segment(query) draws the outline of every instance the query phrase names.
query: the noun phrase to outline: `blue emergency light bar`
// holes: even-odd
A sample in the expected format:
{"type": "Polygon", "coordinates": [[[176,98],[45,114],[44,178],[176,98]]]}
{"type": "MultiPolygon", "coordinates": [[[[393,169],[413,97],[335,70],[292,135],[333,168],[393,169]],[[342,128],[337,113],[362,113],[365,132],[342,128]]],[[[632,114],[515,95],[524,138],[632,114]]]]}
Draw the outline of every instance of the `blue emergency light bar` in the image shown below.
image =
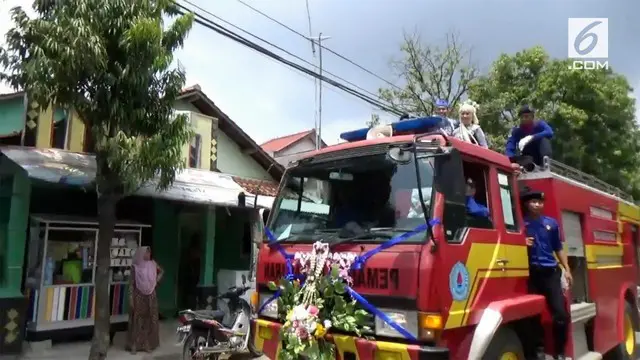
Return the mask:
{"type": "MultiPolygon", "coordinates": [[[[428,116],[430,117],[425,117],[403,120],[396,122],[390,124],[394,135],[419,134],[436,130],[440,125],[443,120],[443,118],[436,116],[428,116]]],[[[371,128],[364,128],[340,134],[340,138],[346,141],[351,142],[365,140],[368,132],[371,128]]]]}

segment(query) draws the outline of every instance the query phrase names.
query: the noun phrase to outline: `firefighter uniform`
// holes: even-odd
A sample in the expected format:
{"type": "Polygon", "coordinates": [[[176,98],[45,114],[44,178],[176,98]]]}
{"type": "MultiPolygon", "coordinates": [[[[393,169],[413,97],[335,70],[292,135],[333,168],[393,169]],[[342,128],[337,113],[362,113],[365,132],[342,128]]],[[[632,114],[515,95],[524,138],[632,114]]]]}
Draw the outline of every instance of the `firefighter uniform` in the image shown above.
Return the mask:
{"type": "MultiPolygon", "coordinates": [[[[561,358],[567,342],[569,317],[566,308],[566,303],[561,284],[562,272],[554,254],[562,249],[562,244],[560,239],[558,222],[554,219],[543,215],[534,218],[526,214],[525,218],[526,236],[533,239],[533,244],[528,248],[530,273],[529,278],[529,289],[531,293],[543,295],[553,319],[553,334],[555,355],[561,358]]],[[[534,199],[543,200],[543,193],[526,189],[521,195],[521,201],[525,206],[527,202],[534,199]]],[[[536,347],[543,348],[543,330],[541,324],[536,321],[534,326],[535,330],[536,347]]]]}

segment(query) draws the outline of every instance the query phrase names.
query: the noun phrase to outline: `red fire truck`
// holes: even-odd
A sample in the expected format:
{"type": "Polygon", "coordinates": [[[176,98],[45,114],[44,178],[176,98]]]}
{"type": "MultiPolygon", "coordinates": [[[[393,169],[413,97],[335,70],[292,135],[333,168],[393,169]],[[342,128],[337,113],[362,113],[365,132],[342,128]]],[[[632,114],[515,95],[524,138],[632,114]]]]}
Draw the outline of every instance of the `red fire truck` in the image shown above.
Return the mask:
{"type": "MultiPolygon", "coordinates": [[[[365,253],[389,239],[436,219],[426,230],[372,256],[362,269],[353,272],[354,290],[412,335],[410,340],[376,316],[372,324],[372,333],[362,337],[346,333],[333,333],[329,335],[336,348],[336,357],[343,360],[396,359],[400,360],[437,359],[523,359],[531,338],[527,332],[532,321],[542,321],[546,335],[550,333],[551,321],[543,296],[527,294],[528,258],[519,195],[521,185],[546,193],[545,214],[558,220],[574,280],[572,288],[566,294],[571,323],[566,355],[573,359],[601,359],[605,354],[617,359],[636,359],[636,333],[639,325],[637,305],[639,207],[620,191],[583,173],[553,161],[550,167],[519,175],[515,173],[508,158],[496,152],[428,131],[432,117],[391,123],[389,131],[393,135],[367,139],[368,128],[342,134],[346,142],[310,153],[288,168],[267,224],[285,252],[310,251],[313,241],[336,242],[331,251],[365,253]],[[475,201],[490,208],[490,219],[469,216],[465,208],[465,183],[471,178],[476,186],[475,201]],[[355,236],[352,241],[341,241],[340,229],[345,219],[356,222],[372,235],[355,236]]],[[[258,256],[256,309],[262,309],[254,323],[254,345],[272,359],[277,359],[280,346],[277,300],[261,307],[272,295],[267,286],[269,281],[276,281],[285,274],[285,260],[281,253],[265,242],[260,248],[258,256]]],[[[546,347],[551,350],[553,338],[546,336],[546,347]]]]}

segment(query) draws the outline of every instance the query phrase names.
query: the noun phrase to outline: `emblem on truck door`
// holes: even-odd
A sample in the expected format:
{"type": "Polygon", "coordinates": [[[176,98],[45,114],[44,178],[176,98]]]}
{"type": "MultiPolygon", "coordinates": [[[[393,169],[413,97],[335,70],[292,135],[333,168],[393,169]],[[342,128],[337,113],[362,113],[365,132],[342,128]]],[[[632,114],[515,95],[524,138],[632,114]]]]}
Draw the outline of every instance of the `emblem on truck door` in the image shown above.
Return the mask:
{"type": "Polygon", "coordinates": [[[465,265],[461,262],[457,262],[452,268],[449,277],[449,282],[450,290],[453,300],[458,301],[462,301],[467,299],[469,294],[469,273],[465,265]]]}

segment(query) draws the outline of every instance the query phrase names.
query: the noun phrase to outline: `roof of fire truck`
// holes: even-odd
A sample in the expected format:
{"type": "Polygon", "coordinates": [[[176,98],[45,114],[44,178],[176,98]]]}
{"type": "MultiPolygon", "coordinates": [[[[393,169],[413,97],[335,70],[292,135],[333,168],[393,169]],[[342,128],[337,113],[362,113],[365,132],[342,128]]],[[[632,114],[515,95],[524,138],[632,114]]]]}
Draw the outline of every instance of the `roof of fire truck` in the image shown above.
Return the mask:
{"type": "MultiPolygon", "coordinates": [[[[371,128],[364,128],[343,133],[339,136],[347,142],[334,145],[310,152],[302,156],[299,160],[333,152],[387,143],[404,143],[413,141],[415,136],[425,133],[442,119],[439,117],[422,117],[388,124],[392,130],[392,137],[378,137],[371,139],[366,138],[371,128]]],[[[520,174],[519,180],[530,180],[548,178],[554,178],[627,203],[635,205],[632,197],[621,190],[593,176],[574,168],[551,159],[549,168],[529,173],[520,174]]],[[[425,136],[425,140],[439,139],[442,146],[448,143],[466,155],[479,158],[504,167],[510,169],[511,163],[505,155],[447,136],[443,133],[425,136]]]]}

